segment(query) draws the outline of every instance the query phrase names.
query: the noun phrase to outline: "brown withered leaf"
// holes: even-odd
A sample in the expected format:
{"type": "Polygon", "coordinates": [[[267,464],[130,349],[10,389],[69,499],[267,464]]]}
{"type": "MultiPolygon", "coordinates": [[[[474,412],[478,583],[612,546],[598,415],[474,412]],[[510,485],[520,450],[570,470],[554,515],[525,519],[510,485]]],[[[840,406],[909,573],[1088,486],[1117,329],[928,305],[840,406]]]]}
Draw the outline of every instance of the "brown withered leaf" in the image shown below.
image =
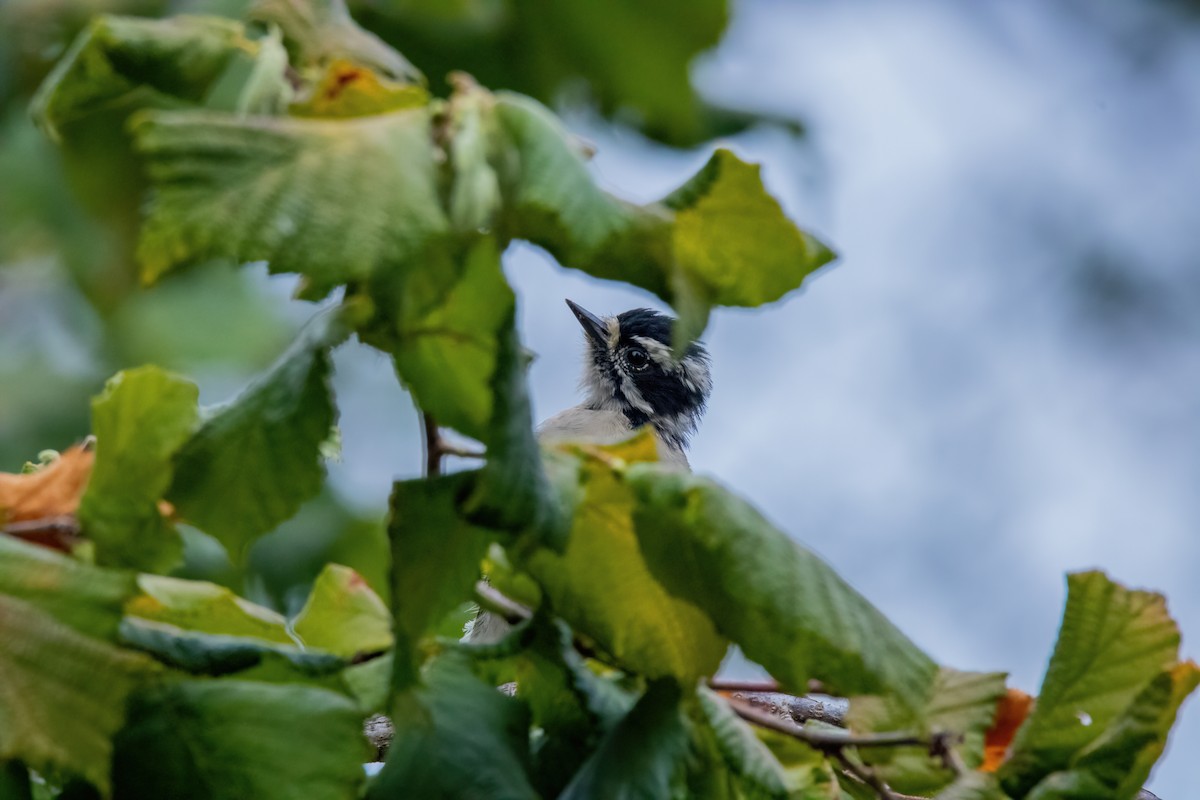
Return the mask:
{"type": "Polygon", "coordinates": [[[94,454],[89,446],[80,443],[63,452],[59,458],[32,473],[24,474],[0,473],[0,522],[9,523],[73,515],[77,509],[89,479],[94,460],[94,454]]]}
{"type": "Polygon", "coordinates": [[[78,540],[78,527],[74,516],[87,485],[94,461],[94,454],[90,445],[85,443],[73,446],[52,462],[30,473],[20,474],[0,473],[0,522],[3,532],[30,542],[68,553],[78,540]]]}
{"type": "Polygon", "coordinates": [[[1017,730],[1032,710],[1035,698],[1019,689],[1009,688],[1004,696],[998,701],[996,715],[992,725],[985,735],[984,763],[978,768],[985,772],[994,772],[1005,760],[1008,749],[1017,730]]]}

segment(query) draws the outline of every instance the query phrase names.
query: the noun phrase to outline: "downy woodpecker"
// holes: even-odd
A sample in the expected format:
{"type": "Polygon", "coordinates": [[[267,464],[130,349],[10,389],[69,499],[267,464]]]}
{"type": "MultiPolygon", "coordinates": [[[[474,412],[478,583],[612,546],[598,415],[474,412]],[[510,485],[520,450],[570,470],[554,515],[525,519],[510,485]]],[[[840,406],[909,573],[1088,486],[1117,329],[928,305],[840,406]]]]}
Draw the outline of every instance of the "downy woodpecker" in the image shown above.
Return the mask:
{"type": "MultiPolygon", "coordinates": [[[[609,444],[625,440],[642,426],[651,425],[657,441],[660,464],[677,469],[690,470],[685,451],[704,412],[712,384],[707,352],[702,345],[694,341],[678,360],[672,356],[671,338],[673,319],[650,309],[638,308],[602,320],[569,299],[565,301],[584,329],[586,347],[581,385],[586,395],[584,402],[550,417],[536,429],[541,442],[576,441],[609,444]]],[[[481,612],[468,626],[464,639],[476,643],[495,643],[511,628],[493,613],[481,612]]]]}

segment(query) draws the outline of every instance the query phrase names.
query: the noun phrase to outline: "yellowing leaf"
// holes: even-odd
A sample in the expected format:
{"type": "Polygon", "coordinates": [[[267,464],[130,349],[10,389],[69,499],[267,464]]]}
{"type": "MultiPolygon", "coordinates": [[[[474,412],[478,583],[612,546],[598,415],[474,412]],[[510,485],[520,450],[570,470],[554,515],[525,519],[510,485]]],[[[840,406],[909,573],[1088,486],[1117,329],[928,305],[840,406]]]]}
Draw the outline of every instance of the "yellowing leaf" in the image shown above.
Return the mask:
{"type": "Polygon", "coordinates": [[[410,83],[395,82],[369,69],[339,58],[330,63],[324,70],[320,79],[305,99],[290,106],[289,111],[292,115],[302,117],[346,118],[365,116],[425,105],[429,98],[426,90],[410,83]]]}
{"type": "Polygon", "coordinates": [[[393,642],[391,614],[386,606],[358,573],[347,567],[330,563],[319,573],[306,603],[293,622],[293,630],[306,647],[313,647],[346,657],[387,650],[393,642]]]}
{"type": "Polygon", "coordinates": [[[634,498],[611,468],[594,460],[584,464],[582,483],[584,495],[577,508],[565,551],[561,554],[539,549],[525,565],[541,585],[555,612],[624,665],[651,678],[671,676],[686,685],[701,676],[712,675],[729,645],[706,614],[694,602],[667,591],[648,567],[633,528],[634,498]]]}
{"type": "Polygon", "coordinates": [[[129,602],[126,608],[128,615],[170,624],[188,630],[204,633],[252,637],[282,644],[296,644],[295,639],[288,634],[286,619],[277,613],[237,596],[228,588],[204,581],[194,581],[156,575],[140,575],[137,582],[143,593],[129,602]]]}

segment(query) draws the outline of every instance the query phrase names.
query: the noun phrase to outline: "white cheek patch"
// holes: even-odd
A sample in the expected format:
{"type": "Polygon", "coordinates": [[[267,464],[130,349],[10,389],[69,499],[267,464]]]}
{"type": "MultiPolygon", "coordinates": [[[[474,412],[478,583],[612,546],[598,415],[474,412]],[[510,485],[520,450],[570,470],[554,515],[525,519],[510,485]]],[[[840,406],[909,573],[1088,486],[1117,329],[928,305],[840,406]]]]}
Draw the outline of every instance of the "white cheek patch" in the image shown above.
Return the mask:
{"type": "Polygon", "coordinates": [[[643,398],[632,379],[624,373],[620,371],[621,388],[621,392],[627,402],[635,408],[649,416],[655,416],[654,408],[643,398]]]}
{"type": "Polygon", "coordinates": [[[704,358],[689,356],[683,359],[679,366],[685,382],[691,390],[698,391],[706,396],[710,393],[712,386],[711,372],[704,358]]]}

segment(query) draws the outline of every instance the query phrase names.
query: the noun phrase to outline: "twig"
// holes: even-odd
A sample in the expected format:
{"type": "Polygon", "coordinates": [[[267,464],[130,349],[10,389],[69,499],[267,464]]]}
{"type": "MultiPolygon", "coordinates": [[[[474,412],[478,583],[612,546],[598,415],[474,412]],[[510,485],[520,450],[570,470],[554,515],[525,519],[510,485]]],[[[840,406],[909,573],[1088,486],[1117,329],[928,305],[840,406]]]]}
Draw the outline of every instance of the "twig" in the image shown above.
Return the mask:
{"type": "Polygon", "coordinates": [[[857,734],[840,730],[808,729],[794,722],[779,717],[740,700],[729,697],[727,701],[736,714],[751,723],[795,738],[823,751],[849,747],[868,747],[931,746],[931,740],[913,733],[900,731],[865,734],[857,734]]]}
{"type": "Polygon", "coordinates": [[[714,678],[709,683],[710,688],[716,691],[758,693],[762,694],[771,693],[778,693],[780,688],[778,683],[773,680],[759,681],[744,681],[714,678]]]}
{"type": "Polygon", "coordinates": [[[840,748],[828,751],[828,755],[836,759],[846,772],[875,791],[882,800],[901,800],[874,771],[852,759],[840,748]]]}
{"type": "Polygon", "coordinates": [[[425,468],[424,473],[427,478],[441,474],[441,466],[442,452],[440,448],[441,436],[436,421],[430,413],[422,413],[422,423],[424,439],[425,468]]]}
{"type": "Polygon", "coordinates": [[[487,455],[483,452],[457,446],[449,442],[442,437],[439,426],[432,415],[426,412],[422,416],[425,463],[425,473],[427,477],[441,474],[442,458],[448,455],[464,458],[482,459],[487,455]]]}

